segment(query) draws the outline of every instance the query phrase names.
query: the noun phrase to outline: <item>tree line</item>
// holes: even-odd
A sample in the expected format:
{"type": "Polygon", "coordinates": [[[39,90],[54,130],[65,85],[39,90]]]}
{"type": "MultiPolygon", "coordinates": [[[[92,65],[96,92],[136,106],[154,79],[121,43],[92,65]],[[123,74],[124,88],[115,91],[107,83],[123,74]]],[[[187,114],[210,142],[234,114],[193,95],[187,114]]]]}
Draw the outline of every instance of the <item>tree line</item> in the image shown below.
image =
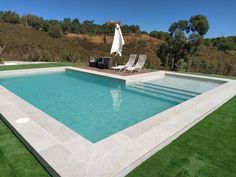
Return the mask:
{"type": "MultiPolygon", "coordinates": [[[[26,26],[31,27],[36,30],[40,30],[43,31],[48,32],[51,37],[53,37],[58,38],[64,36],[62,35],[67,33],[88,34],[101,34],[110,35],[114,33],[114,27],[110,25],[106,24],[95,24],[93,20],[86,20],[82,22],[77,18],[73,19],[69,18],[64,18],[62,21],[58,20],[51,20],[53,19],[46,20],[41,17],[34,15],[29,14],[21,16],[15,12],[11,11],[1,11],[0,14],[0,21],[6,22],[9,23],[18,24],[20,23],[26,26]]],[[[135,33],[140,33],[140,27],[137,25],[123,25],[122,27],[122,31],[124,34],[135,33]]]]}
{"type": "MultiPolygon", "coordinates": [[[[114,31],[114,27],[105,23],[100,25],[101,24],[95,24],[93,20],[86,20],[82,22],[77,18],[73,19],[69,18],[65,18],[62,20],[54,20],[52,19],[46,20],[41,17],[35,15],[29,14],[21,16],[15,12],[13,11],[0,11],[0,21],[10,23],[16,24],[20,24],[20,23],[26,26],[31,27],[36,30],[39,30],[43,31],[48,32],[51,37],[58,38],[64,36],[62,35],[67,33],[88,34],[94,34],[113,35],[114,31]]],[[[145,34],[158,39],[162,40],[166,40],[169,38],[169,34],[167,32],[157,31],[152,31],[149,33],[145,31],[141,31],[139,25],[128,25],[124,24],[126,25],[122,25],[122,31],[124,35],[127,35],[131,33],[138,33],[145,34]]]]}
{"type": "Polygon", "coordinates": [[[209,38],[205,39],[204,42],[205,45],[211,47],[215,47],[219,50],[226,52],[234,50],[235,52],[236,50],[236,36],[231,36],[227,37],[223,37],[211,38],[211,39],[209,38]]]}

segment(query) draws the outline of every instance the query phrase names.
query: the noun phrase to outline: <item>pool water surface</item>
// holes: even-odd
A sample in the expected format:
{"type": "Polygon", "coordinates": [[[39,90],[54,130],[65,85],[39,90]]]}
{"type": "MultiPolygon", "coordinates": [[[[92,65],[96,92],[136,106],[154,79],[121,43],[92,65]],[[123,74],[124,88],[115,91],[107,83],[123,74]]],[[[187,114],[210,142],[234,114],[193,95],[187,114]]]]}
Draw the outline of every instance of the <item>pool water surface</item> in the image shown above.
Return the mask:
{"type": "Polygon", "coordinates": [[[9,90],[44,112],[51,116],[90,141],[95,143],[119,131],[135,124],[172,107],[196,96],[221,84],[219,83],[210,83],[206,86],[204,82],[191,79],[191,82],[184,81],[183,78],[175,78],[168,76],[162,79],[151,82],[142,82],[126,85],[124,81],[75,71],[66,70],[61,72],[13,77],[4,77],[0,78],[0,84],[9,90]],[[187,84],[191,85],[194,83],[202,89],[188,89],[187,84]]]}

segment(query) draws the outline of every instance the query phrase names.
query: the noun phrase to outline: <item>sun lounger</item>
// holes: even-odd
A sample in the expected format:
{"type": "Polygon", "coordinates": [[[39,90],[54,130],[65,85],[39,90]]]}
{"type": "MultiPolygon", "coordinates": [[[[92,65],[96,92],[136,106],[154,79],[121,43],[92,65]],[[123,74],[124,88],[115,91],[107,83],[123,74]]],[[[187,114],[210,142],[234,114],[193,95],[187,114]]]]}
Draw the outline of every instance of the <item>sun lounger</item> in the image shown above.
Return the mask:
{"type": "Polygon", "coordinates": [[[131,54],[128,61],[125,65],[119,65],[115,67],[112,67],[113,70],[117,70],[121,71],[122,69],[126,69],[125,68],[134,66],[135,60],[136,62],[137,54],[131,54]]]}
{"type": "Polygon", "coordinates": [[[125,68],[124,72],[127,71],[129,71],[131,73],[134,71],[139,71],[137,72],[141,71],[141,70],[143,67],[146,61],[147,56],[145,55],[139,55],[139,57],[137,63],[134,65],[136,66],[130,67],[125,68]]]}

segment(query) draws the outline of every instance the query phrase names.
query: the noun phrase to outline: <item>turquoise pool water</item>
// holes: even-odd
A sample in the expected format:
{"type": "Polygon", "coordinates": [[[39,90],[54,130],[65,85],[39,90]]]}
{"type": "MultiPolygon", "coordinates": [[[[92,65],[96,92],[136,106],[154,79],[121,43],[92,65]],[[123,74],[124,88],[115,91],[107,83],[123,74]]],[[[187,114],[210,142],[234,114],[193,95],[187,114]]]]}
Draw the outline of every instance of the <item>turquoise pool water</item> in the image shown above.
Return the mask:
{"type": "MultiPolygon", "coordinates": [[[[132,85],[126,86],[123,81],[93,75],[80,72],[73,71],[69,71],[34,75],[14,77],[8,77],[0,78],[0,84],[17,95],[54,118],[94,143],[119,131],[137,123],[178,104],[201,93],[199,92],[191,90],[191,91],[171,87],[171,83],[173,83],[173,79],[171,76],[159,81],[143,83],[137,83],[132,85]],[[168,83],[169,80],[169,84],[163,86],[163,83],[168,83]]],[[[209,89],[216,86],[214,83],[209,89]]],[[[175,82],[178,82],[178,78],[175,78],[175,82]]]]}

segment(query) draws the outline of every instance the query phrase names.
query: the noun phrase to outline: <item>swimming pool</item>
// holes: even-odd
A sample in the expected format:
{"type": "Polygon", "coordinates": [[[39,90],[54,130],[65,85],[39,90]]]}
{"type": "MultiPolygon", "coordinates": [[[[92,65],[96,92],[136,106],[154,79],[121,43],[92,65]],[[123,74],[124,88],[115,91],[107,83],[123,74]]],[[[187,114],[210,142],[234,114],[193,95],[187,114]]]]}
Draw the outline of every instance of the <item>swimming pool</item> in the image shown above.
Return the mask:
{"type": "Polygon", "coordinates": [[[92,142],[95,143],[119,131],[135,124],[172,107],[196,96],[210,89],[222,84],[222,82],[212,82],[204,80],[166,75],[166,78],[145,82],[138,82],[126,85],[124,81],[106,77],[103,77],[75,71],[66,70],[61,72],[22,76],[16,77],[4,77],[0,78],[0,84],[9,90],[62,123],[92,142]]]}

